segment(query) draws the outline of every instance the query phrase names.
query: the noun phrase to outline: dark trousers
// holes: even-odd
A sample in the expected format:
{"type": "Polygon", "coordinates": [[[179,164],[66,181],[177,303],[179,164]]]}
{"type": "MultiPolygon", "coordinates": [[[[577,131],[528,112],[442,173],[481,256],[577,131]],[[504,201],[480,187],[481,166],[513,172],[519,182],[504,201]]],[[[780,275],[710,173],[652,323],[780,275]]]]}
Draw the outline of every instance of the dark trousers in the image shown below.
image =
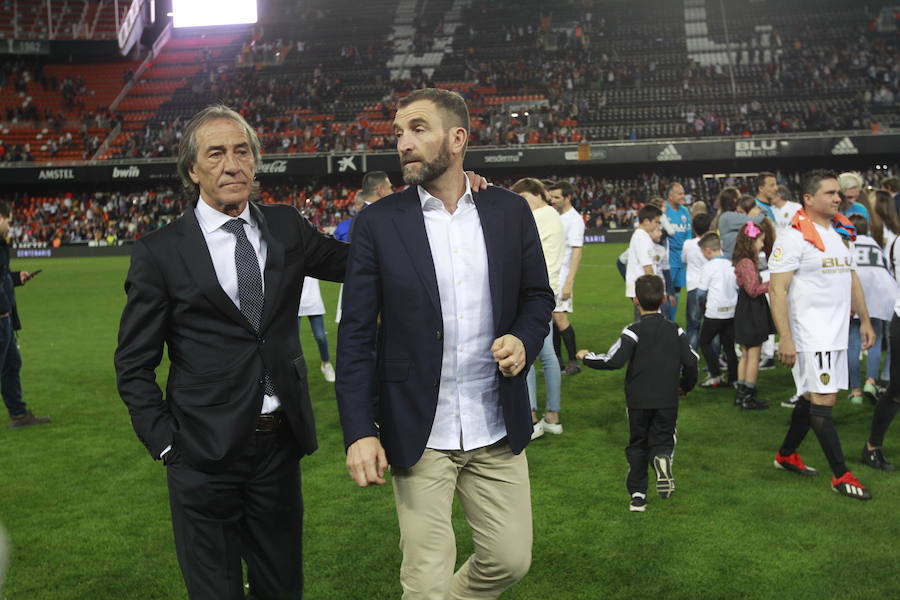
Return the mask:
{"type": "Polygon", "coordinates": [[[22,363],[10,317],[0,317],[0,391],[10,416],[21,416],[27,412],[27,405],[20,400],[22,396],[20,378],[20,371],[22,363]]]}
{"type": "Polygon", "coordinates": [[[650,459],[655,456],[665,455],[672,458],[674,454],[677,408],[661,409],[632,409],[627,410],[630,433],[630,440],[625,452],[629,465],[629,470],[626,481],[629,494],[637,492],[646,493],[648,482],[648,467],[650,459]]]}
{"type": "Polygon", "coordinates": [[[715,319],[706,317],[703,321],[700,334],[700,346],[711,377],[716,377],[720,375],[721,371],[718,360],[718,355],[713,348],[713,340],[718,334],[722,350],[725,352],[727,362],[729,382],[734,382],[737,378],[737,369],[738,363],[735,351],[734,319],[715,319]]]}
{"type": "Polygon", "coordinates": [[[242,455],[223,473],[207,473],[191,468],[176,452],[167,468],[170,502],[177,555],[191,600],[241,600],[245,599],[241,559],[246,562],[251,597],[257,600],[296,600],[302,597],[302,500],[300,490],[299,450],[286,424],[280,431],[254,434],[242,455]]]}

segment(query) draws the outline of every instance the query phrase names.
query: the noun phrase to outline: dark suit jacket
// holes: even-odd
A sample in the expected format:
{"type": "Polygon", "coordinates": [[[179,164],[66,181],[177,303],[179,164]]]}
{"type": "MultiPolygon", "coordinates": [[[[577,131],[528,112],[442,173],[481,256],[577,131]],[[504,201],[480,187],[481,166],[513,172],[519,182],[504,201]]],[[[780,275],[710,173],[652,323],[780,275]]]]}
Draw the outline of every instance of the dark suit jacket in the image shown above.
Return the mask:
{"type": "MultiPolygon", "coordinates": [[[[343,297],[343,310],[339,333],[336,391],[346,446],[365,436],[380,436],[390,464],[403,468],[416,464],[424,451],[436,413],[443,348],[443,325],[436,276],[417,189],[412,187],[384,198],[359,213],[353,222],[353,237],[343,297]]],[[[535,223],[527,203],[522,197],[497,187],[473,194],[486,245],[495,337],[510,333],[523,341],[529,364],[534,360],[548,331],[554,300],[535,223]]],[[[500,397],[511,449],[518,454],[529,442],[532,428],[524,371],[515,378],[503,378],[498,371],[500,397]]]]}
{"type": "Polygon", "coordinates": [[[297,313],[303,276],[342,282],[349,246],[319,232],[293,208],[285,205],[251,205],[250,209],[268,246],[264,273],[265,297],[261,328],[258,333],[221,288],[201,229],[192,207],[178,220],[138,241],[132,250],[131,265],[125,284],[127,302],[121,320],[115,363],[120,395],[128,407],[136,433],[155,459],[171,443],[187,462],[200,470],[221,471],[240,453],[255,428],[263,397],[263,373],[269,371],[287,419],[304,455],[316,450],[314,422],[307,386],[305,361],[299,345],[297,313]],[[165,343],[171,364],[164,398],[155,378],[155,370],[160,362],[165,343]]]}
{"type": "Polygon", "coordinates": [[[22,285],[20,271],[10,271],[10,247],[4,238],[0,238],[0,314],[5,314],[9,313],[13,330],[17,330],[21,329],[21,324],[19,318],[15,296],[14,287],[22,285]]]}

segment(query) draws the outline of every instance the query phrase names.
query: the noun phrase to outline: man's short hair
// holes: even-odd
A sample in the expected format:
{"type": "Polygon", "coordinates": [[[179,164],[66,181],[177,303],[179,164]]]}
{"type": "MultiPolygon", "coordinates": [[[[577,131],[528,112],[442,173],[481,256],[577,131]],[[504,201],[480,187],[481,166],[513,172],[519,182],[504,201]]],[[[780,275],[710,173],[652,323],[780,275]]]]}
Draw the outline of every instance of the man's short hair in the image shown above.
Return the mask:
{"type": "MultiPolygon", "coordinates": [[[[176,167],[184,189],[185,197],[192,202],[199,198],[200,190],[199,185],[194,183],[190,176],[190,171],[196,161],[199,150],[197,139],[197,132],[201,127],[214,120],[225,119],[233,121],[241,128],[247,139],[253,158],[255,167],[259,166],[261,158],[261,144],[255,131],[239,113],[222,104],[217,104],[205,108],[193,116],[184,129],[178,152],[176,167]]],[[[254,181],[251,190],[251,197],[258,195],[258,183],[254,181]]]]}
{"type": "Polygon", "coordinates": [[[853,172],[843,172],[837,177],[841,192],[845,192],[847,190],[857,188],[862,188],[864,181],[860,174],[853,172]]]}
{"type": "Polygon", "coordinates": [[[548,191],[559,190],[562,194],[564,198],[573,198],[574,194],[574,188],[570,182],[563,180],[555,182],[548,188],[548,191]]]}
{"type": "Polygon", "coordinates": [[[700,238],[698,244],[701,249],[709,249],[713,251],[717,251],[721,250],[721,241],[719,236],[714,232],[708,232],[700,238]]]}
{"type": "Polygon", "coordinates": [[[642,309],[648,311],[654,311],[659,309],[664,295],[664,282],[660,276],[653,274],[645,274],[638,277],[635,283],[635,295],[642,309]]]}
{"type": "Polygon", "coordinates": [[[646,204],[639,210],[638,215],[639,223],[643,223],[645,221],[651,221],[661,216],[662,212],[659,208],[651,204],[646,204]]]}
{"type": "Polygon", "coordinates": [[[385,183],[391,184],[389,177],[384,171],[372,171],[365,174],[362,180],[360,193],[367,197],[368,197],[374,194],[379,186],[385,183]]]}
{"type": "Polygon", "coordinates": [[[817,169],[808,172],[803,175],[801,185],[802,194],[807,195],[815,195],[819,188],[822,181],[830,179],[837,179],[837,177],[833,171],[825,169],[817,169]]]}
{"type": "Polygon", "coordinates": [[[692,218],[692,228],[694,233],[702,236],[704,234],[709,230],[711,220],[709,213],[699,213],[692,218]]]}
{"type": "Polygon", "coordinates": [[[11,218],[12,214],[11,206],[8,202],[4,201],[0,201],[0,217],[11,218]]]}
{"type": "Polygon", "coordinates": [[[881,182],[881,186],[885,189],[889,191],[893,194],[900,192],[900,178],[896,177],[888,177],[881,182]]]}
{"type": "Polygon", "coordinates": [[[852,223],[856,229],[856,233],[859,235],[868,235],[868,222],[864,216],[860,214],[854,214],[849,217],[849,219],[852,223]]]}
{"type": "Polygon", "coordinates": [[[415,102],[423,100],[431,101],[442,111],[445,127],[461,127],[468,132],[470,128],[469,112],[465,101],[458,92],[437,88],[425,88],[415,90],[399,100],[397,104],[398,110],[415,102]]]}
{"type": "Polygon", "coordinates": [[[771,172],[762,171],[756,176],[755,180],[756,188],[757,190],[761,188],[765,185],[766,179],[770,177],[777,179],[776,175],[771,172]]]}
{"type": "Polygon", "coordinates": [[[793,197],[792,193],[788,187],[783,185],[778,185],[776,193],[778,197],[785,201],[792,201],[793,197]]]}
{"type": "Polygon", "coordinates": [[[516,181],[510,189],[514,192],[517,193],[527,192],[539,197],[546,203],[548,199],[546,189],[542,182],[538,179],[525,177],[516,181]]]}

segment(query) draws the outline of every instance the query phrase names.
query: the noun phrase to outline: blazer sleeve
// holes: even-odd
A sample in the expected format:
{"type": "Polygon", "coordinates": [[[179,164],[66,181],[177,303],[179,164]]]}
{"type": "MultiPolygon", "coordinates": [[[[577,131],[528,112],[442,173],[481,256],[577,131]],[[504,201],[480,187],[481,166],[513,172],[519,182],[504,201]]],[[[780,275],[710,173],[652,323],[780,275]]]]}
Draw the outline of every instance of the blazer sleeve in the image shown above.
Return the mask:
{"type": "Polygon", "coordinates": [[[545,338],[549,330],[555,298],[549,284],[546,263],[535,221],[526,202],[522,199],[520,210],[521,248],[509,250],[520,253],[522,264],[522,273],[518,295],[518,310],[509,332],[524,343],[526,354],[526,364],[531,364],[541,349],[545,338]]]}
{"type": "Polygon", "coordinates": [[[342,314],[338,332],[336,394],[345,447],[364,437],[378,436],[376,385],[376,344],[378,321],[382,302],[381,279],[372,224],[367,211],[362,211],[353,220],[353,241],[350,250],[342,299],[342,314]]]}
{"type": "Polygon", "coordinates": [[[118,345],[114,359],[119,393],[128,408],[135,431],[154,459],[160,459],[160,453],[172,442],[173,419],[163,398],[162,391],[156,381],[156,370],[161,360],[169,316],[169,302],[165,280],[151,252],[143,242],[137,242],[133,248],[130,267],[125,284],[127,298],[120,322],[118,345]]]}
{"type": "Polygon", "coordinates": [[[306,275],[322,280],[338,282],[344,282],[349,245],[319,231],[310,221],[294,210],[305,246],[304,261],[306,275]]]}

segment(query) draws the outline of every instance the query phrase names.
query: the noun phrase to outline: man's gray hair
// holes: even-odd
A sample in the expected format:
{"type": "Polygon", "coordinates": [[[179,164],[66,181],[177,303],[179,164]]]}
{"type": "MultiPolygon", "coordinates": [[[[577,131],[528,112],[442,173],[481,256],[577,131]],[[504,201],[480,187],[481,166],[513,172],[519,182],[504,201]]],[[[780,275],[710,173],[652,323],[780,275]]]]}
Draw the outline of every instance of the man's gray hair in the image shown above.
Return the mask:
{"type": "MultiPolygon", "coordinates": [[[[261,159],[261,146],[260,141],[255,131],[239,113],[222,104],[208,106],[194,115],[185,127],[179,149],[177,160],[177,171],[183,186],[186,199],[192,202],[198,198],[200,193],[199,186],[193,182],[190,176],[190,171],[196,161],[198,153],[197,131],[203,126],[212,121],[222,119],[227,119],[233,121],[240,127],[247,138],[253,158],[255,168],[259,166],[261,159]]],[[[257,198],[259,189],[258,182],[254,181],[251,187],[251,199],[257,198]]]]}
{"type": "Polygon", "coordinates": [[[667,185],[665,192],[665,196],[668,200],[672,195],[675,189],[675,186],[679,186],[684,187],[678,182],[672,182],[667,185]]]}

